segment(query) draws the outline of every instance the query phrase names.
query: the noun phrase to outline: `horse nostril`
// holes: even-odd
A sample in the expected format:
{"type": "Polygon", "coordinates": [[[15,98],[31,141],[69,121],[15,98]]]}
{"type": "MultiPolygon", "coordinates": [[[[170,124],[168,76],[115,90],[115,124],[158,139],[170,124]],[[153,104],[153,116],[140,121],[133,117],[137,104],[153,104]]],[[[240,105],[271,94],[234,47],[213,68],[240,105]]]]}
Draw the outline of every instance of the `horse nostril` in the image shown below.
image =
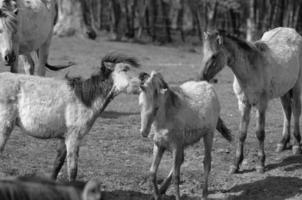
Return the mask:
{"type": "Polygon", "coordinates": [[[7,55],[5,55],[4,60],[7,62],[9,62],[9,56],[7,55]]]}

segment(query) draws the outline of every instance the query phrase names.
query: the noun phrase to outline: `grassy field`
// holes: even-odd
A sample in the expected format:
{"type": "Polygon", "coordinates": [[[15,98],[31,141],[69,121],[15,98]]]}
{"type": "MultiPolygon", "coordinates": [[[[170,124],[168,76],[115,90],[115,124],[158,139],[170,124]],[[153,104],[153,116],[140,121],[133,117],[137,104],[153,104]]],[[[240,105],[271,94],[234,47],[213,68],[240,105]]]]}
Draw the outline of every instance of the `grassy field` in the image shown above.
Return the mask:
{"type": "MultiPolygon", "coordinates": [[[[137,96],[119,95],[110,105],[94,125],[92,129],[83,142],[80,152],[78,178],[85,181],[97,176],[102,177],[104,189],[104,200],[145,200],[151,198],[151,185],[148,180],[148,173],[151,161],[153,145],[151,139],[143,139],[139,133],[140,118],[137,96]]],[[[242,166],[242,173],[234,175],[228,175],[229,167],[233,160],[235,148],[235,143],[229,143],[216,133],[212,156],[213,157],[211,175],[209,181],[210,199],[245,200],[261,200],[302,199],[302,156],[292,156],[290,149],[279,154],[274,152],[277,143],[281,137],[283,115],[279,100],[275,100],[270,103],[267,115],[265,149],[267,157],[265,174],[259,174],[255,172],[255,162],[257,158],[258,141],[255,136],[255,115],[253,111],[245,150],[245,159],[242,166]]],[[[100,39],[96,42],[77,38],[54,38],[51,48],[49,61],[53,64],[73,61],[77,64],[69,69],[57,73],[48,71],[47,76],[62,78],[67,73],[87,77],[99,66],[100,58],[108,52],[117,50],[137,57],[143,65],[142,71],[159,70],[170,84],[179,84],[186,80],[194,78],[198,72],[201,60],[200,47],[193,48],[181,47],[181,48],[113,42],[100,39]]],[[[49,176],[52,166],[56,151],[56,140],[38,140],[25,135],[16,129],[13,133],[0,160],[0,176],[35,175],[49,176]]],[[[181,192],[183,200],[196,200],[201,198],[203,179],[203,144],[200,142],[186,150],[185,161],[181,170],[181,192]]],[[[239,118],[236,99],[232,89],[233,76],[231,71],[226,68],[217,76],[218,82],[215,86],[222,108],[221,115],[236,138],[239,118]]],[[[159,170],[159,179],[163,179],[167,175],[171,165],[171,154],[167,153],[164,157],[159,170]]],[[[171,188],[163,199],[174,199],[171,188]]],[[[66,180],[66,166],[60,175],[59,180],[66,180]]]]}

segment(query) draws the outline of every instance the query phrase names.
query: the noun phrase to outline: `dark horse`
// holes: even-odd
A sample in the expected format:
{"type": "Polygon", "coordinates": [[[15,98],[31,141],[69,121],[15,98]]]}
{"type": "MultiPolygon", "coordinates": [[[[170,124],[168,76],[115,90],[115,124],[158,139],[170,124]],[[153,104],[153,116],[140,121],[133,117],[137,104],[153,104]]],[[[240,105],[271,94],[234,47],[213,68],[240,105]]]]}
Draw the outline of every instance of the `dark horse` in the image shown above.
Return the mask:
{"type": "Polygon", "coordinates": [[[0,179],[0,199],[3,200],[66,200],[101,200],[101,181],[98,179],[92,179],[86,184],[81,182],[73,183],[57,183],[51,180],[43,178],[37,177],[18,177],[16,178],[8,178],[0,179]]]}

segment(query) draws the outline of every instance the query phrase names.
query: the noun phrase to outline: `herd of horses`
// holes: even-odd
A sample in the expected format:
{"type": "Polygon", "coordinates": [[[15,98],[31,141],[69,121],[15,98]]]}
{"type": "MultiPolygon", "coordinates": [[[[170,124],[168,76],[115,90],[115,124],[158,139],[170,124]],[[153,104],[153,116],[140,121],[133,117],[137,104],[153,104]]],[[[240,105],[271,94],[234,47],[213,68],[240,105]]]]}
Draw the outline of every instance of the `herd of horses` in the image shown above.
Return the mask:
{"type": "MultiPolygon", "coordinates": [[[[265,154],[264,150],[265,128],[265,114],[269,100],[280,97],[284,113],[284,120],[282,138],[277,147],[278,152],[284,150],[290,142],[290,121],[293,113],[294,126],[292,150],[294,154],[301,154],[299,121],[301,112],[302,37],[292,28],[276,28],[265,33],[259,41],[249,42],[219,31],[204,34],[203,57],[200,74],[197,81],[188,81],[179,86],[170,86],[164,79],[163,75],[154,71],[149,74],[138,69],[140,65],[137,59],[123,54],[110,53],[103,57],[97,72],[87,79],[66,76],[63,80],[45,77],[45,67],[58,71],[71,65],[55,67],[47,64],[48,53],[54,25],[58,16],[57,2],[52,0],[0,0],[0,52],[6,65],[11,66],[11,72],[0,73],[0,152],[2,153],[12,131],[17,125],[25,134],[42,139],[57,138],[59,143],[51,177],[55,181],[66,159],[68,179],[71,182],[76,181],[79,149],[82,138],[89,132],[95,121],[115,97],[121,93],[139,94],[139,103],[141,110],[141,126],[140,131],[143,137],[148,137],[152,129],[154,143],[152,164],[150,170],[154,199],[160,199],[173,181],[176,200],[180,200],[180,167],[184,160],[184,149],[203,138],[205,149],[203,199],[208,197],[208,178],[211,167],[211,152],[214,133],[217,129],[225,139],[232,142],[232,135],[220,117],[220,105],[213,86],[209,83],[224,66],[230,67],[234,74],[233,88],[238,100],[238,104],[241,115],[239,134],[234,163],[230,169],[230,173],[237,173],[243,158],[244,144],[250,119],[250,112],[253,105],[257,110],[257,124],[256,135],[259,141],[258,159],[256,170],[262,174],[265,170],[265,154]],[[159,187],[156,176],[161,159],[166,150],[171,151],[173,155],[173,165],[167,177],[159,187]],[[22,59],[26,75],[18,73],[18,57],[22,59]],[[35,73],[32,55],[34,51],[38,56],[38,68],[35,73]]],[[[92,179],[86,185],[76,186],[71,184],[63,184],[47,179],[34,177],[28,178],[0,178],[0,199],[7,200],[29,199],[96,200],[101,199],[101,179],[92,179]]]]}

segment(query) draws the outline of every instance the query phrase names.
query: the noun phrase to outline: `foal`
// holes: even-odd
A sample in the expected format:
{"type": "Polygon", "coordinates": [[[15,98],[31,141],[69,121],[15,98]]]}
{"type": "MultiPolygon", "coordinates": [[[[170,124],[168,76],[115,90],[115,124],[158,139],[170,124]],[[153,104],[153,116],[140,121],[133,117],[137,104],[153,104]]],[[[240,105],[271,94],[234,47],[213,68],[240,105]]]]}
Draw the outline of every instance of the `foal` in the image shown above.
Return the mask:
{"type": "MultiPolygon", "coordinates": [[[[206,82],[195,82],[193,81],[187,82],[178,87],[169,87],[160,74],[153,71],[150,76],[144,72],[139,76],[142,82],[141,87],[141,92],[139,98],[139,102],[141,106],[141,127],[140,131],[144,138],[150,134],[151,125],[153,125],[154,131],[154,136],[153,161],[150,169],[152,181],[154,188],[154,196],[156,200],[167,190],[173,177],[174,181],[176,200],[180,200],[179,184],[180,178],[180,167],[184,160],[184,149],[189,146],[197,142],[202,138],[204,139],[205,150],[204,167],[204,174],[205,183],[203,187],[203,197],[206,197],[208,193],[208,178],[211,167],[211,152],[214,133],[216,126],[221,127],[225,127],[221,119],[219,119],[220,107],[219,102],[213,87],[206,82]],[[156,175],[160,162],[165,150],[169,150],[173,152],[173,166],[168,176],[159,189],[157,185],[156,175]]],[[[221,133],[227,140],[231,141],[231,135],[228,129],[224,128],[220,128],[221,133]]]]}

